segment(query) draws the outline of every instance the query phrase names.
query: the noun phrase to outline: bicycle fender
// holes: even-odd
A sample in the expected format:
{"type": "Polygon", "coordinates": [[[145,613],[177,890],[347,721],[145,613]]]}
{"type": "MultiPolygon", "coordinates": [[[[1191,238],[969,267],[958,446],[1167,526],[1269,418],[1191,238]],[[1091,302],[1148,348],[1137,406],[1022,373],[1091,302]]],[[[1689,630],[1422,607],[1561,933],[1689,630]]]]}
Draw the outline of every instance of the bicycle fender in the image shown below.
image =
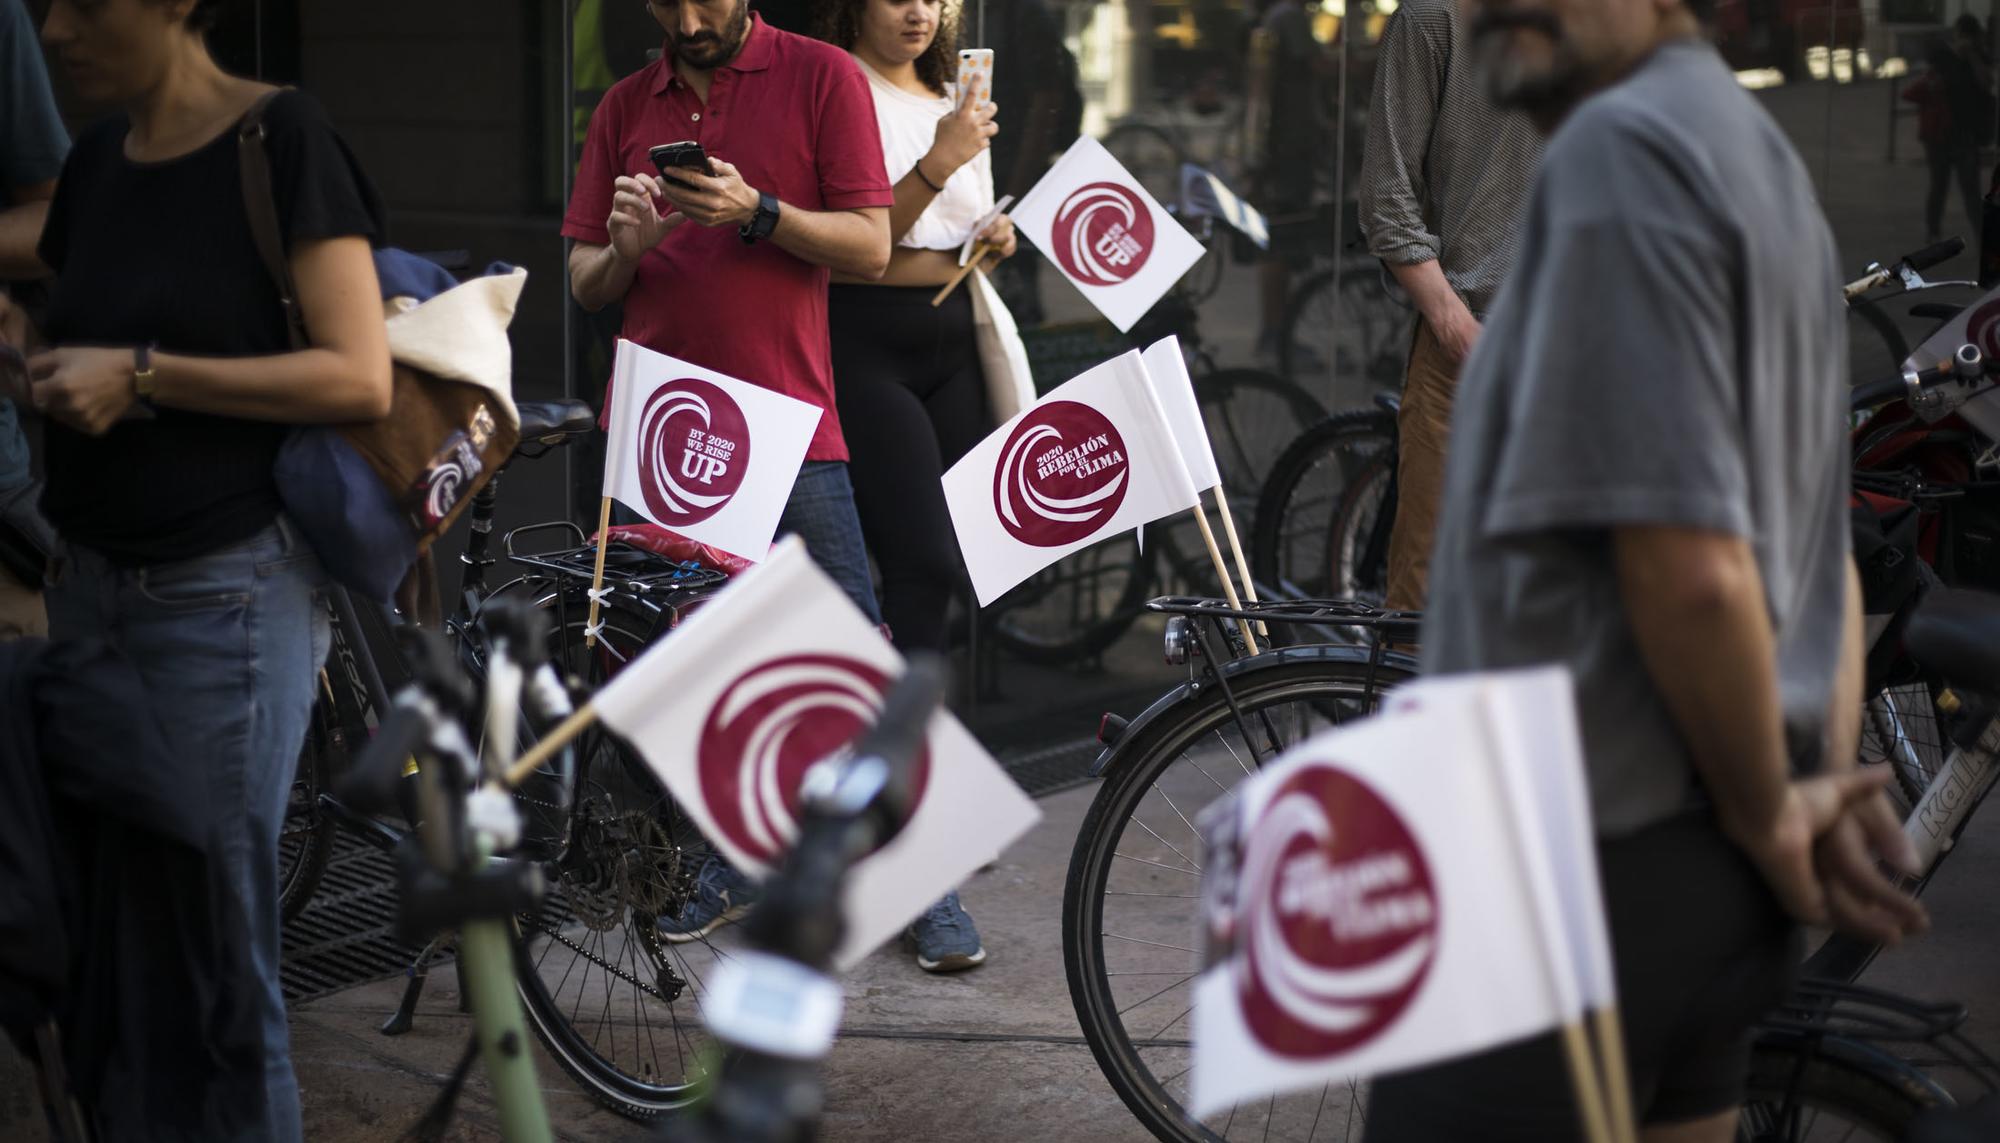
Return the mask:
{"type": "MultiPolygon", "coordinates": [[[[1129,744],[1139,739],[1150,724],[1187,704],[1200,700],[1216,683],[1212,672],[1204,672],[1203,676],[1178,684],[1123,726],[1115,740],[1105,745],[1087,773],[1092,778],[1100,778],[1112,773],[1127,755],[1129,744]]],[[[1234,685],[1237,680],[1250,678],[1257,672],[1296,663],[1337,663],[1367,665],[1373,653],[1370,649],[1349,645],[1319,644],[1279,649],[1228,662],[1219,670],[1222,678],[1234,685]]],[[[1381,654],[1380,664],[1411,675],[1417,671],[1417,660],[1407,653],[1391,651],[1381,654]]]]}
{"type": "Polygon", "coordinates": [[[1915,1102],[1930,1107],[1951,1107],[1957,1102],[1945,1087],[1921,1068],[1893,1053],[1863,1040],[1835,1033],[1810,1033],[1785,1029],[1761,1028],[1756,1030],[1751,1055],[1766,1046],[1821,1055],[1846,1063],[1856,1070],[1871,1073],[1889,1082],[1915,1102]]]}

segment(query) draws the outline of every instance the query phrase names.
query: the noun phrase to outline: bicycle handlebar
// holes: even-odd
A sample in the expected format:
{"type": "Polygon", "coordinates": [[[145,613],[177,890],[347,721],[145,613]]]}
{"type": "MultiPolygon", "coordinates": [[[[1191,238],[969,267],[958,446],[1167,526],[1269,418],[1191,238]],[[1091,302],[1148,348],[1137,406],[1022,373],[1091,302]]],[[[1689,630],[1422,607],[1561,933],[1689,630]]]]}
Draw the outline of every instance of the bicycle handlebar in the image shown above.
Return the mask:
{"type": "Polygon", "coordinates": [[[1921,278],[1922,271],[1955,257],[1965,249],[1965,242],[1956,235],[1907,254],[1887,268],[1878,263],[1871,263],[1862,277],[1843,285],[1843,299],[1851,302],[1870,291],[1901,279],[1906,290],[1920,289],[1927,285],[1921,278]]]}
{"type": "Polygon", "coordinates": [[[1924,399],[1926,389],[1948,380],[1976,381],[2000,372],[2000,360],[1985,360],[1977,346],[1969,343],[1961,346],[1953,356],[1930,368],[1905,371],[1897,376],[1855,386],[1850,391],[1850,411],[1860,412],[1899,398],[1918,402],[1924,399]]]}
{"type": "Polygon", "coordinates": [[[1929,245],[1918,251],[1905,255],[1898,265],[1919,272],[1951,259],[1964,251],[1965,243],[1961,237],[1953,236],[1929,245]]]}

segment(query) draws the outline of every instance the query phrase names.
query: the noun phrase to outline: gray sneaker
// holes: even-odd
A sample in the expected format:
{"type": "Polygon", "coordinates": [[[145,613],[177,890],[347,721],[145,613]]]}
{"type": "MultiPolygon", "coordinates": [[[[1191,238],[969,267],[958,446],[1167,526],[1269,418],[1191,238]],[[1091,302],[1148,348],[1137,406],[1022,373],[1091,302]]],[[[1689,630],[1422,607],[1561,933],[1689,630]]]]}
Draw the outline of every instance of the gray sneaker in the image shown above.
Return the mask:
{"type": "Polygon", "coordinates": [[[907,931],[907,937],[915,946],[918,965],[927,972],[940,973],[959,971],[981,965],[987,956],[972,918],[960,905],[958,894],[954,891],[948,893],[914,922],[907,931]]]}
{"type": "Polygon", "coordinates": [[[695,891],[677,916],[658,918],[657,927],[661,937],[670,943],[683,943],[700,939],[716,930],[745,916],[761,895],[759,887],[721,858],[711,855],[706,860],[696,879],[695,891]]]}

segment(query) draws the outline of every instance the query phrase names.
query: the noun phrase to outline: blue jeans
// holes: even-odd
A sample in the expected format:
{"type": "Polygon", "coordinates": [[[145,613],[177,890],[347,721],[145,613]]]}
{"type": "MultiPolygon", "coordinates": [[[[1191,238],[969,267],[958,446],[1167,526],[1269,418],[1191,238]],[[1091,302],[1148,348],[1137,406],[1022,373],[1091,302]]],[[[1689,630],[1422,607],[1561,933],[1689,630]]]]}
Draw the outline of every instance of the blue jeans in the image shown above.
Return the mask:
{"type": "Polygon", "coordinates": [[[837,461],[807,462],[802,466],[778,526],[779,534],[797,534],[805,543],[816,564],[830,576],[874,625],[883,622],[873,588],[865,545],[846,463],[837,461]]]}
{"type": "Polygon", "coordinates": [[[212,803],[233,810],[219,819],[221,853],[249,920],[266,1044],[264,1075],[269,1121],[255,1139],[291,1143],[301,1138],[300,1109],[280,981],[279,840],[318,672],[330,642],[325,611],[314,602],[325,572],[292,525],[282,519],[241,543],[190,560],[120,569],[90,549],[62,548],[46,594],[52,638],[100,637],[114,643],[137,667],[159,712],[169,748],[207,757],[212,803]]]}

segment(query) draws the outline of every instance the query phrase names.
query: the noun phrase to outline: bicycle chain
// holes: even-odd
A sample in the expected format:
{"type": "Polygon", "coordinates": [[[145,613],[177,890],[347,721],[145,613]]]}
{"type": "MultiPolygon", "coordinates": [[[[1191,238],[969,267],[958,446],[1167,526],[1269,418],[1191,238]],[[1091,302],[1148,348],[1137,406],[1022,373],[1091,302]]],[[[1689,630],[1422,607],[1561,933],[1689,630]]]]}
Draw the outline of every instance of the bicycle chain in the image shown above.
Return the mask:
{"type": "Polygon", "coordinates": [[[648,956],[652,958],[660,971],[675,982],[674,996],[667,996],[657,983],[648,984],[622,968],[605,962],[565,935],[537,922],[533,927],[559,943],[597,964],[617,979],[624,981],[640,991],[664,1003],[672,1004],[686,988],[686,981],[668,964],[659,958],[651,941],[640,939],[641,948],[648,948],[648,956]]]}

